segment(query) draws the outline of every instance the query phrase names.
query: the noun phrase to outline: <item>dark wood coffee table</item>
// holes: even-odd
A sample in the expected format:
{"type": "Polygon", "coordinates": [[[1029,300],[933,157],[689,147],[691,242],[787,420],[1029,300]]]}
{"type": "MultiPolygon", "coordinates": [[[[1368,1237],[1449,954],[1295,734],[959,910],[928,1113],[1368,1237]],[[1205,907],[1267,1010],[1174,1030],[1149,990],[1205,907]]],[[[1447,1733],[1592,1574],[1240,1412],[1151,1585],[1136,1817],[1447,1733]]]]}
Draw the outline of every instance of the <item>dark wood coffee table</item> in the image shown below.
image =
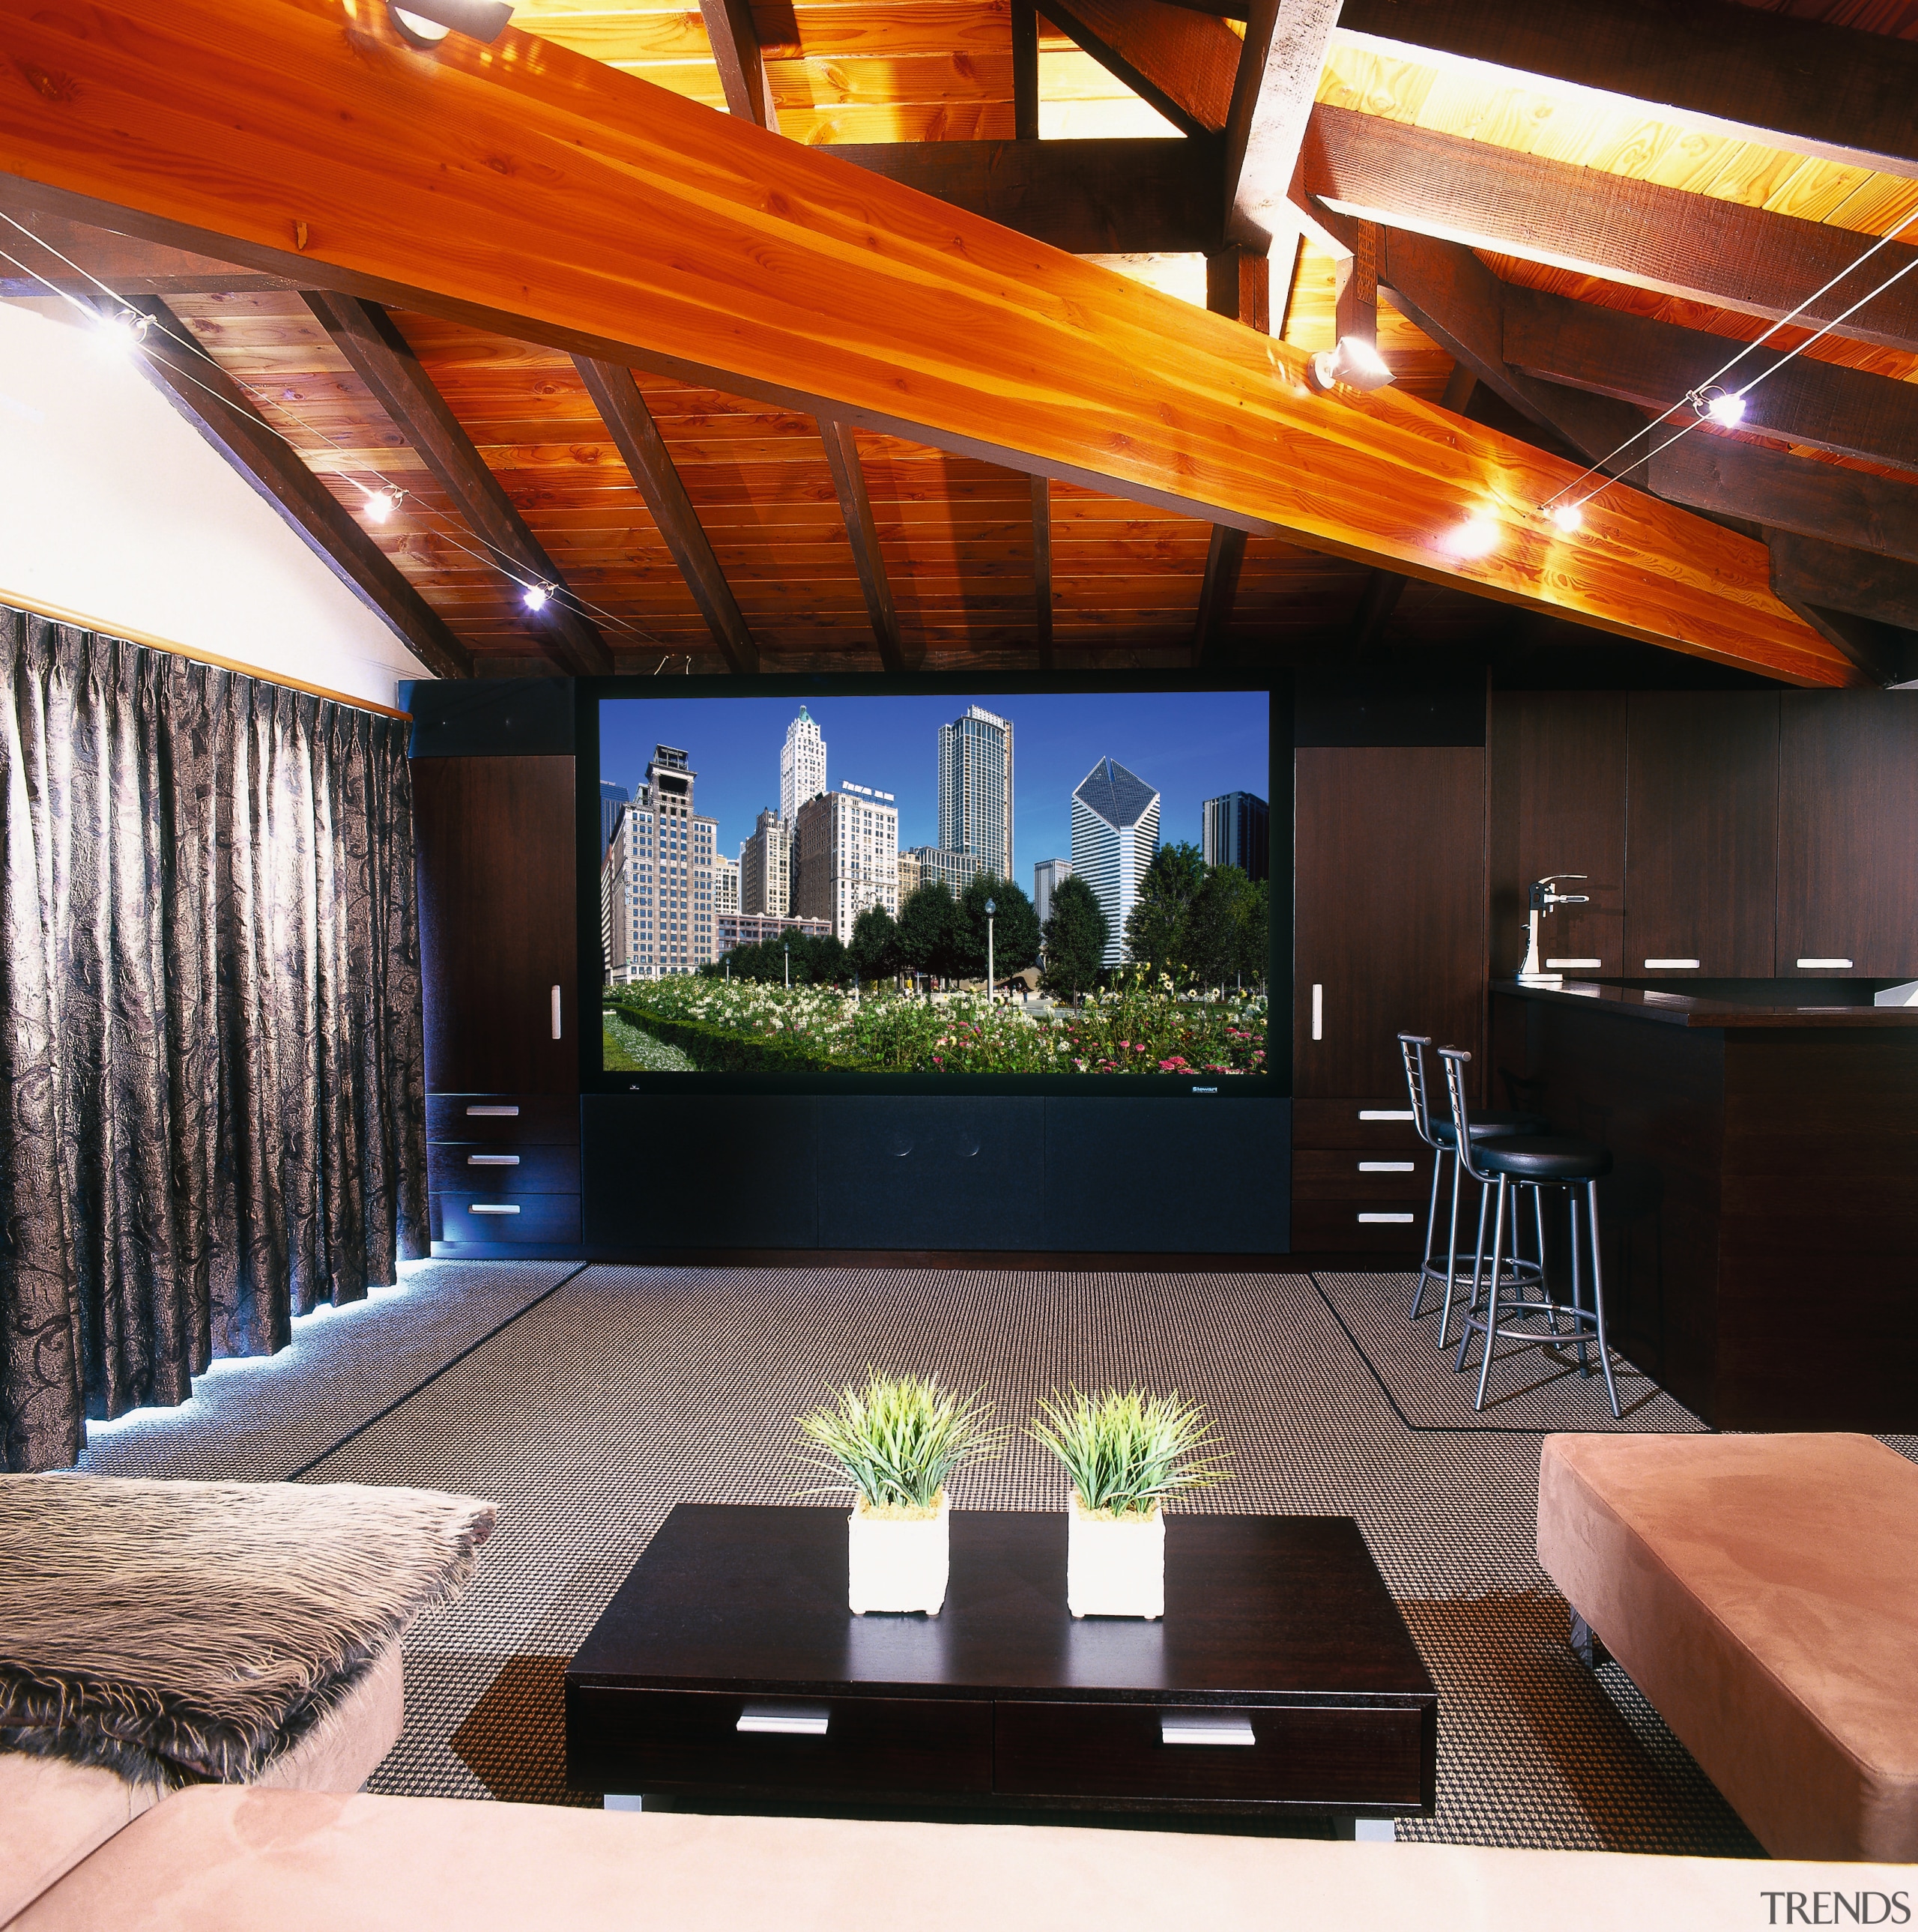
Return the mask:
{"type": "Polygon", "coordinates": [[[955,1511],[949,1594],[941,1616],[851,1615],[846,1606],[846,1519],[842,1510],[680,1506],[674,1510],[572,1661],[565,1688],[569,1780],[575,1789],[637,1795],[832,1804],[1162,1810],[1327,1816],[1345,1835],[1389,1836],[1392,1816],[1433,1814],[1437,1693],[1355,1523],[1349,1519],[1176,1514],[1168,1520],[1164,1620],[1072,1619],[1065,1605],[1067,1522],[1062,1514],[955,1511]]]}

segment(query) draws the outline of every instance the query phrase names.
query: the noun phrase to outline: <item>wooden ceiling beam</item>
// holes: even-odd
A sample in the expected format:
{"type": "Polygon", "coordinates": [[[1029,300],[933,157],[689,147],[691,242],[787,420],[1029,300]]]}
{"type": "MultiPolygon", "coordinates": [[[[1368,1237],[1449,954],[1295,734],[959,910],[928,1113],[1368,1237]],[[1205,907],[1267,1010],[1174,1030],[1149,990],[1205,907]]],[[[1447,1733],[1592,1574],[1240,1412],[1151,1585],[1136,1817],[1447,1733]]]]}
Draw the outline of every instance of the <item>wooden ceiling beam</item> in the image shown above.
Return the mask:
{"type": "MultiPolygon", "coordinates": [[[[1739,348],[1727,338],[1508,284],[1502,289],[1502,353],[1507,364],[1529,374],[1663,412],[1713,379],[1739,348]]],[[[1918,386],[1871,373],[1766,348],[1754,349],[1722,381],[1729,390],[1766,378],[1748,399],[1744,428],[1784,441],[1918,470],[1918,386]]]]}
{"type": "Polygon", "coordinates": [[[56,216],[29,213],[15,218],[33,231],[33,239],[23,236],[10,224],[0,221],[0,251],[14,258],[14,264],[0,263],[0,298],[40,298],[56,292],[90,299],[99,293],[102,282],[121,296],[150,296],[161,298],[242,292],[291,291],[297,284],[284,277],[261,273],[138,238],[122,236],[56,216]]]}
{"type": "Polygon", "coordinates": [[[1878,621],[1817,604],[1786,589],[1780,589],[1780,598],[1850,661],[1862,675],[1883,687],[1901,685],[1918,677],[1918,635],[1878,621]]]}
{"type": "Polygon", "coordinates": [[[1774,589],[1782,598],[1812,602],[1918,633],[1918,562],[1879,555],[1845,545],[1774,528],[1766,532],[1774,589]]]}
{"type": "MultiPolygon", "coordinates": [[[[135,295],[128,305],[153,320],[142,352],[134,358],[149,380],[350,591],[390,628],[404,646],[437,678],[465,678],[473,674],[472,655],[374,540],[285,439],[268,423],[239,384],[193,338],[191,332],[158,296],[135,295]]],[[[104,313],[118,306],[96,295],[93,302],[104,313]]]]}
{"type": "Polygon", "coordinates": [[[1229,627],[1242,572],[1248,538],[1244,532],[1215,524],[1211,530],[1194,628],[1192,654],[1194,666],[1202,668],[1215,666],[1224,660],[1229,627]]]}
{"type": "Polygon", "coordinates": [[[1041,476],[1031,478],[1031,495],[1036,638],[1040,669],[1050,671],[1054,667],[1054,602],[1051,537],[1050,480],[1041,476]]]}
{"type": "Polygon", "coordinates": [[[1088,55],[1190,137],[1223,134],[1231,114],[1243,43],[1223,22],[1160,0],[1048,0],[1042,11],[1088,55]]]}
{"type": "Polygon", "coordinates": [[[745,674],[760,668],[758,646],[632,372],[623,366],[575,356],[574,363],[607,429],[731,670],[745,674]]]}
{"type": "Polygon", "coordinates": [[[1021,143],[1037,143],[1040,138],[1040,100],[1037,16],[1033,0],[1011,0],[1010,19],[1012,45],[1015,140],[1021,143]]]}
{"type": "Polygon", "coordinates": [[[1401,574],[1376,570],[1370,575],[1355,611],[1352,627],[1349,652],[1354,662],[1364,662],[1375,655],[1379,641],[1404,591],[1407,580],[1401,574]]]}
{"type": "Polygon", "coordinates": [[[907,649],[903,640],[852,424],[836,418],[820,418],[818,423],[878,652],[885,670],[893,674],[917,668],[922,653],[907,649]]]}
{"type": "Polygon", "coordinates": [[[53,8],[0,10],[0,201],[95,222],[332,290],[686,380],[1365,562],[1800,683],[1841,683],[1857,675],[1841,654],[1775,600],[1763,544],[1622,490],[1573,539],[1541,524],[1535,508],[1571,475],[1561,461],[1399,392],[1313,394],[1301,351],[510,27],[488,48],[453,35],[429,55],[404,46],[380,9],[349,14],[342,0],[92,0],[83,17],[53,8]],[[1463,513],[1496,506],[1500,539],[1482,555],[1461,555],[1453,538],[1463,513]]]}
{"type": "MultiPolygon", "coordinates": [[[[1774,320],[1784,316],[1856,262],[1871,241],[1853,231],[1322,104],[1315,109],[1304,151],[1306,188],[1313,197],[1338,212],[1496,253],[1502,253],[1774,320]]],[[[1918,273],[1910,274],[1836,327],[1848,339],[1918,352],[1918,273]]],[[[1803,310],[1808,322],[1835,322],[1846,308],[1900,269],[1918,262],[1918,248],[1896,241],[1803,310]]]]}
{"type": "Polygon", "coordinates": [[[777,110],[749,0],[698,0],[729,112],[773,132],[779,132],[777,110]]]}
{"type": "Polygon", "coordinates": [[[818,149],[1034,239],[1073,254],[1211,253],[1221,245],[1216,149],[1212,144],[1153,139],[1045,140],[1021,140],[827,145],[818,149]]]}
{"type": "Polygon", "coordinates": [[[474,534],[501,560],[554,592],[540,612],[527,614],[525,622],[539,646],[572,675],[608,675],[613,669],[611,652],[559,570],[537,539],[396,326],[380,304],[344,295],[308,292],[306,303],[401,435],[425,462],[474,534]]]}
{"type": "MultiPolygon", "coordinates": [[[[1250,0],[1250,9],[1228,109],[1223,163],[1225,232],[1229,241],[1269,249],[1275,238],[1296,235],[1298,224],[1291,198],[1292,186],[1333,28],[1340,14],[1339,0],[1250,0]]],[[[1211,32],[1229,43],[1236,38],[1228,27],[1207,22],[1211,32]]]]}
{"type": "Polygon", "coordinates": [[[1645,472],[1650,490],[1677,504],[1750,520],[1763,526],[1918,564],[1918,489],[1909,483],[1765,447],[1757,443],[1700,429],[1652,456],[1645,472]]]}
{"type": "Polygon", "coordinates": [[[1340,38],[1415,62],[1472,62],[1508,70],[1520,86],[1539,78],[1609,94],[1694,126],[1875,171],[1918,175],[1918,41],[1750,8],[1736,14],[1698,0],[1344,0],[1340,38]]]}

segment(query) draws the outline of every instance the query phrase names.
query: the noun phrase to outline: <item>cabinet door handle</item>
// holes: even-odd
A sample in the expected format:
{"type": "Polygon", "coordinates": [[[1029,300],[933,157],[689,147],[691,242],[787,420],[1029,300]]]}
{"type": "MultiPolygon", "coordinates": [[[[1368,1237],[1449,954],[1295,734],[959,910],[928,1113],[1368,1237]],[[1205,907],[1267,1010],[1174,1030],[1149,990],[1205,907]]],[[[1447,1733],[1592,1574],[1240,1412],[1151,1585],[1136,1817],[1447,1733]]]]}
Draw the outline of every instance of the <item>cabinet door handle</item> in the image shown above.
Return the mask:
{"type": "Polygon", "coordinates": [[[479,1166],[514,1166],[521,1164],[521,1157],[518,1155],[473,1154],[467,1156],[467,1164],[479,1166]]]}
{"type": "Polygon", "coordinates": [[[828,1733],[830,1713],[829,1706],[748,1701],[744,1706],[735,1726],[737,1732],[824,1736],[828,1733]]]}
{"type": "Polygon", "coordinates": [[[1363,1173],[1409,1173],[1415,1171],[1415,1162],[1409,1161],[1361,1160],[1357,1163],[1358,1172],[1363,1173]]]}
{"type": "Polygon", "coordinates": [[[518,1215],[521,1210],[518,1204],[473,1203],[469,1205],[469,1213],[477,1215],[518,1215]]]}
{"type": "Polygon", "coordinates": [[[1361,1122],[1391,1121],[1394,1122],[1412,1122],[1415,1119],[1415,1114],[1411,1109],[1358,1109],[1358,1118],[1361,1122]]]}
{"type": "Polygon", "coordinates": [[[560,986],[554,985],[551,990],[551,1038],[556,1041],[562,1039],[562,990],[560,986]]]}
{"type": "Polygon", "coordinates": [[[1313,983],[1311,991],[1311,1039],[1315,1041],[1322,1041],[1323,1037],[1323,986],[1319,983],[1313,983]]]}
{"type": "Polygon", "coordinates": [[[1415,1215],[1409,1212],[1359,1212],[1355,1217],[1359,1224],[1379,1224],[1395,1225],[1414,1223],[1415,1215]]]}
{"type": "Polygon", "coordinates": [[[1242,1713],[1194,1709],[1168,1709],[1160,1713],[1161,1742],[1166,1745],[1184,1745],[1255,1747],[1256,1741],[1249,1718],[1242,1713]]]}
{"type": "Polygon", "coordinates": [[[518,1117],[521,1111],[518,1105],[470,1105],[464,1109],[467,1117],[518,1117]]]}
{"type": "Polygon", "coordinates": [[[1795,963],[1799,969],[1851,970],[1853,963],[1850,958],[1836,957],[1799,957],[1795,963]]]}
{"type": "Polygon", "coordinates": [[[1696,970],[1701,964],[1698,958],[1647,958],[1643,962],[1644,967],[1649,970],[1674,969],[1696,970]]]}

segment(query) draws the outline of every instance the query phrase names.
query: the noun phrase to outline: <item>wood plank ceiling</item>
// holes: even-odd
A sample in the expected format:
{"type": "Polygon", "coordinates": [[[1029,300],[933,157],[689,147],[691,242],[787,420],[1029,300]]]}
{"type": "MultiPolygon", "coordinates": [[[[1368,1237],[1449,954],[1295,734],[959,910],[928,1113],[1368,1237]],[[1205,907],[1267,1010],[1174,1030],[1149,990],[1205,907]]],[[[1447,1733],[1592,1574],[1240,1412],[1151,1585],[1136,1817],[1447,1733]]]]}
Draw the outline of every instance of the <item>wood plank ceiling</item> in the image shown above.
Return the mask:
{"type": "MultiPolygon", "coordinates": [[[[696,520],[689,530],[643,492],[572,358],[463,323],[398,310],[392,326],[617,669],[659,668],[1084,668],[1262,660],[1391,642],[1445,644],[1511,625],[1515,614],[1454,586],[1425,584],[1111,495],[888,436],[850,430],[878,556],[861,556],[862,516],[812,416],[644,373],[637,388],[696,520]],[[687,543],[708,547],[740,623],[729,647],[687,562],[687,543]]],[[[1683,395],[1670,383],[1770,326],[1703,266],[1684,290],[1608,258],[1595,264],[1491,195],[1463,214],[1439,202],[1472,198],[1474,158],[1519,157],[1718,203],[1780,219],[1769,288],[1781,311],[1810,291],[1791,274],[1793,223],[1862,238],[1887,235],[1918,207],[1918,159],[1866,166],[1630,98],[1403,45],[1495,8],[1428,0],[1354,0],[1323,66],[1304,171],[1307,241],[1274,247],[1270,328],[1308,351],[1370,328],[1403,390],[1582,459],[1683,395]],[[1460,162],[1428,190],[1377,188],[1367,142],[1423,140],[1460,162]],[[1343,253],[1375,239],[1384,301],[1374,317],[1343,253]]],[[[771,0],[738,1],[669,6],[521,0],[514,26],[725,112],[746,110],[797,142],[890,147],[883,172],[944,161],[941,142],[1160,141],[1211,155],[1228,95],[1187,64],[1155,70],[1154,39],[1170,22],[1229,54],[1265,0],[1059,0],[1070,34],[1016,0],[771,0]]],[[[482,670],[525,670],[551,643],[521,596],[536,566],[505,568],[414,425],[398,419],[299,290],[209,264],[140,286],[111,238],[36,224],[127,294],[153,292],[332,490],[482,670]],[[369,514],[369,494],[394,485],[405,494],[385,520],[369,514]]],[[[1918,669],[1907,632],[1918,623],[1918,343],[1878,322],[1883,304],[1810,344],[1782,424],[1755,397],[1745,428],[1697,431],[1686,446],[1748,448],[1774,461],[1740,500],[1719,472],[1665,492],[1729,515],[1748,536],[1771,530],[1778,591],[1880,682],[1918,669]],[[1817,477],[1853,472],[1883,529],[1873,544],[1817,477]],[[1858,392],[1831,390],[1827,370],[1857,371],[1858,392]]],[[[1772,12],[1901,54],[1918,37],[1918,5],[1904,0],[1698,0],[1734,43],[1772,12]]],[[[1120,208],[1098,259],[1204,305],[1206,253],[1120,208]]],[[[10,232],[0,294],[44,299],[28,269],[67,274],[10,232]]],[[[1223,236],[1214,237],[1211,305],[1257,323],[1255,277],[1221,300],[1223,236]]],[[[1813,332],[1787,326],[1769,346],[1796,349],[1813,332]]],[[[1031,208],[1028,232],[1062,218],[1031,208]]]]}

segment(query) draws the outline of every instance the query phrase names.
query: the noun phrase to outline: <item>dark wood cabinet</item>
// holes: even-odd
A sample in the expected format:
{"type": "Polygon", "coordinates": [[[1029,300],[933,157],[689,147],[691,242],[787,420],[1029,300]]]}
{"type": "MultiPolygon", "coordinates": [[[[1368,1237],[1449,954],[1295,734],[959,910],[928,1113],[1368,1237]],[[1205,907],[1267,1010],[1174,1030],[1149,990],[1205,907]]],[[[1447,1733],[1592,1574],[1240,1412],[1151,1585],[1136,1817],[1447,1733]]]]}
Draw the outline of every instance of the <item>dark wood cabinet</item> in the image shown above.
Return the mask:
{"type": "Polygon", "coordinates": [[[1697,972],[1706,977],[1769,977],[1774,970],[1778,886],[1779,696],[1775,692],[1723,693],[1633,692],[1628,706],[1628,790],[1625,973],[1629,976],[1697,972]]]}
{"type": "Polygon", "coordinates": [[[576,1252],[583,1238],[580,1178],[574,759],[566,755],[420,758],[413,765],[425,993],[431,1223],[435,1252],[470,1255],[576,1252]]]}
{"type": "Polygon", "coordinates": [[[1918,702],[1907,693],[1860,691],[1781,693],[1779,753],[1777,973],[1904,977],[1918,974],[1918,863],[1912,849],[1918,818],[1918,702]]]}
{"type": "Polygon", "coordinates": [[[1397,1034],[1413,1030],[1477,1052],[1481,1039],[1485,978],[1486,756],[1479,747],[1301,748],[1295,754],[1295,1098],[1292,1244],[1294,1252],[1415,1250],[1422,1240],[1429,1170],[1412,1126],[1397,1034]]]}
{"type": "Polygon", "coordinates": [[[1494,695],[1488,717],[1487,758],[1490,969],[1494,980],[1515,974],[1523,959],[1527,941],[1527,890],[1532,881],[1555,874],[1583,873],[1586,878],[1563,889],[1586,896],[1587,904],[1550,909],[1541,922],[1541,956],[1545,969],[1617,976],[1624,971],[1627,812],[1627,695],[1622,692],[1505,692],[1494,695]]]}
{"type": "Polygon", "coordinates": [[[1428,1033],[1441,1042],[1475,1048],[1480,1039],[1485,978],[1485,752],[1479,747],[1303,748],[1295,754],[1295,1095],[1309,1098],[1403,1094],[1405,1081],[1395,1036],[1401,1030],[1428,1033]]]}

